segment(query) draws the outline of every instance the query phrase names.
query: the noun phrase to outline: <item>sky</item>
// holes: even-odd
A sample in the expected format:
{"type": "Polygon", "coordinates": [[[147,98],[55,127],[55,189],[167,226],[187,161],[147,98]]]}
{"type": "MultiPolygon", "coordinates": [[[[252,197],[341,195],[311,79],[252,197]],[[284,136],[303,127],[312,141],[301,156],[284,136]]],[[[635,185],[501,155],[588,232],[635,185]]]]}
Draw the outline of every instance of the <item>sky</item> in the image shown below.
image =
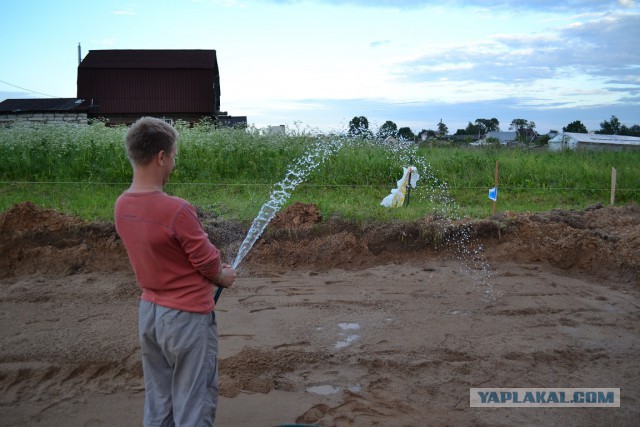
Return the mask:
{"type": "Polygon", "coordinates": [[[578,119],[591,131],[600,129],[600,123],[615,116],[628,127],[640,122],[640,0],[396,0],[259,0],[121,0],[87,1],[3,0],[0,27],[3,45],[0,55],[0,100],[15,98],[75,97],[79,42],[83,58],[92,49],[215,49],[220,72],[221,110],[235,116],[247,116],[249,124],[261,128],[271,125],[285,125],[290,129],[325,132],[346,130],[352,117],[365,116],[374,131],[389,119],[399,127],[410,127],[414,132],[435,129],[441,119],[451,133],[480,118],[497,118],[504,132],[514,118],[534,121],[539,134],[559,129],[578,119]]]}

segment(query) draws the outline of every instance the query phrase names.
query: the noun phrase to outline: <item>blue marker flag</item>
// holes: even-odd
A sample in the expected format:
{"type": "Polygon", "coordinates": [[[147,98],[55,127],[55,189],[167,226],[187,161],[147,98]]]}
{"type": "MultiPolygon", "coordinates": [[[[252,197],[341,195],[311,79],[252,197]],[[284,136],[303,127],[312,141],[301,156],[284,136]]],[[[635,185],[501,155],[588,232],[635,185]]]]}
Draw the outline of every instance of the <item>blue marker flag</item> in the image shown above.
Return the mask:
{"type": "Polygon", "coordinates": [[[494,188],[489,189],[489,193],[488,198],[493,201],[497,201],[498,191],[497,187],[492,187],[494,188]]]}

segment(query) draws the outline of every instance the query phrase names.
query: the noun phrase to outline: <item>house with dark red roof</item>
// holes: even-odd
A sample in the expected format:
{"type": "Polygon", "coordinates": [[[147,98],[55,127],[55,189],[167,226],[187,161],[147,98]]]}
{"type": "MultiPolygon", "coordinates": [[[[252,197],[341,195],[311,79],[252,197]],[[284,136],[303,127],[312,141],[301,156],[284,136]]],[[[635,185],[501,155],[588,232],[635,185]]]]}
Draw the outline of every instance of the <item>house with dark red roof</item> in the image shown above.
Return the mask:
{"type": "Polygon", "coordinates": [[[181,120],[192,123],[205,118],[216,120],[225,124],[246,124],[246,117],[231,117],[225,112],[220,111],[220,76],[215,50],[91,50],[78,66],[77,97],[83,99],[94,99],[98,106],[98,111],[95,115],[109,120],[110,123],[132,123],[138,118],[146,115],[165,118],[169,120],[181,120]]]}
{"type": "Polygon", "coordinates": [[[104,119],[110,124],[131,124],[144,115],[163,118],[170,122],[178,120],[193,123],[207,119],[224,126],[246,126],[247,116],[231,116],[220,110],[220,76],[215,50],[91,50],[79,64],[77,78],[77,98],[4,100],[0,105],[0,112],[7,117],[3,122],[10,123],[24,119],[27,113],[33,115],[30,121],[51,122],[52,115],[43,111],[55,110],[58,118],[68,117],[67,121],[85,122],[95,119],[104,119]],[[77,120],[79,110],[85,115],[77,120]]]}

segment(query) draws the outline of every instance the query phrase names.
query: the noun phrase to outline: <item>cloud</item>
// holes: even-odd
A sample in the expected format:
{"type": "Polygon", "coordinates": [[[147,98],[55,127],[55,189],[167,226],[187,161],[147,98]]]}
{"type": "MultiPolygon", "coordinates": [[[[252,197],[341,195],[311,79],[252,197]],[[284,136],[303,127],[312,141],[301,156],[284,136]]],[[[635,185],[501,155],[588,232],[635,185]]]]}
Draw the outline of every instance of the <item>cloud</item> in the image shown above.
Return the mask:
{"type": "Polygon", "coordinates": [[[135,11],[133,9],[129,8],[128,9],[122,10],[117,10],[110,12],[115,15],[132,16],[136,15],[135,11]]]}
{"type": "Polygon", "coordinates": [[[381,40],[379,41],[374,41],[370,43],[370,46],[374,48],[378,47],[391,43],[391,41],[389,40],[381,40]]]}
{"type": "Polygon", "coordinates": [[[640,52],[637,48],[637,42],[640,38],[640,14],[607,16],[559,29],[555,34],[530,35],[500,34],[471,44],[452,46],[442,51],[432,52],[397,65],[397,77],[406,76],[412,82],[427,81],[441,78],[461,80],[502,82],[506,84],[520,82],[534,82],[541,79],[563,78],[570,74],[575,75],[581,74],[613,81],[622,81],[630,85],[640,85],[640,81],[634,77],[640,69],[640,52]]]}
{"type": "Polygon", "coordinates": [[[453,46],[446,50],[438,52],[433,52],[400,65],[396,70],[396,74],[401,79],[403,75],[413,81],[427,81],[442,78],[453,80],[486,81],[510,83],[521,81],[555,77],[556,67],[553,63],[549,64],[548,57],[554,55],[553,51],[557,48],[544,38],[538,39],[531,38],[527,40],[510,37],[499,36],[494,38],[469,44],[453,46]]]}
{"type": "Polygon", "coordinates": [[[573,61],[579,61],[583,64],[587,64],[603,70],[612,69],[617,69],[631,65],[640,66],[640,52],[637,48],[637,42],[640,38],[640,14],[632,15],[619,15],[586,22],[578,26],[574,26],[564,29],[560,35],[564,40],[571,40],[580,45],[580,49],[566,49],[564,53],[573,61]]]}
{"type": "Polygon", "coordinates": [[[91,43],[104,47],[111,47],[117,44],[118,40],[116,37],[106,37],[108,38],[103,38],[98,40],[94,39],[95,40],[91,40],[91,43]]]}
{"type": "Polygon", "coordinates": [[[212,0],[212,4],[220,6],[227,8],[244,7],[245,7],[245,3],[237,0],[212,0]]]}

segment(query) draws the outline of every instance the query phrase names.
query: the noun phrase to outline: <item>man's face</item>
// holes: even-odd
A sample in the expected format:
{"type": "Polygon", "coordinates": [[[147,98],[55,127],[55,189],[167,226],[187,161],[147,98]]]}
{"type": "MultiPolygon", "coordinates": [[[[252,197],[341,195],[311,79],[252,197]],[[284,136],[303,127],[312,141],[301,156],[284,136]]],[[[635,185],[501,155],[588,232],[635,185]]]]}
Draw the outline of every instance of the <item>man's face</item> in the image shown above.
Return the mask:
{"type": "Polygon", "coordinates": [[[174,147],[170,154],[165,156],[164,166],[164,170],[163,185],[167,183],[170,175],[172,171],[175,167],[175,164],[177,156],[177,147],[174,147]]]}

